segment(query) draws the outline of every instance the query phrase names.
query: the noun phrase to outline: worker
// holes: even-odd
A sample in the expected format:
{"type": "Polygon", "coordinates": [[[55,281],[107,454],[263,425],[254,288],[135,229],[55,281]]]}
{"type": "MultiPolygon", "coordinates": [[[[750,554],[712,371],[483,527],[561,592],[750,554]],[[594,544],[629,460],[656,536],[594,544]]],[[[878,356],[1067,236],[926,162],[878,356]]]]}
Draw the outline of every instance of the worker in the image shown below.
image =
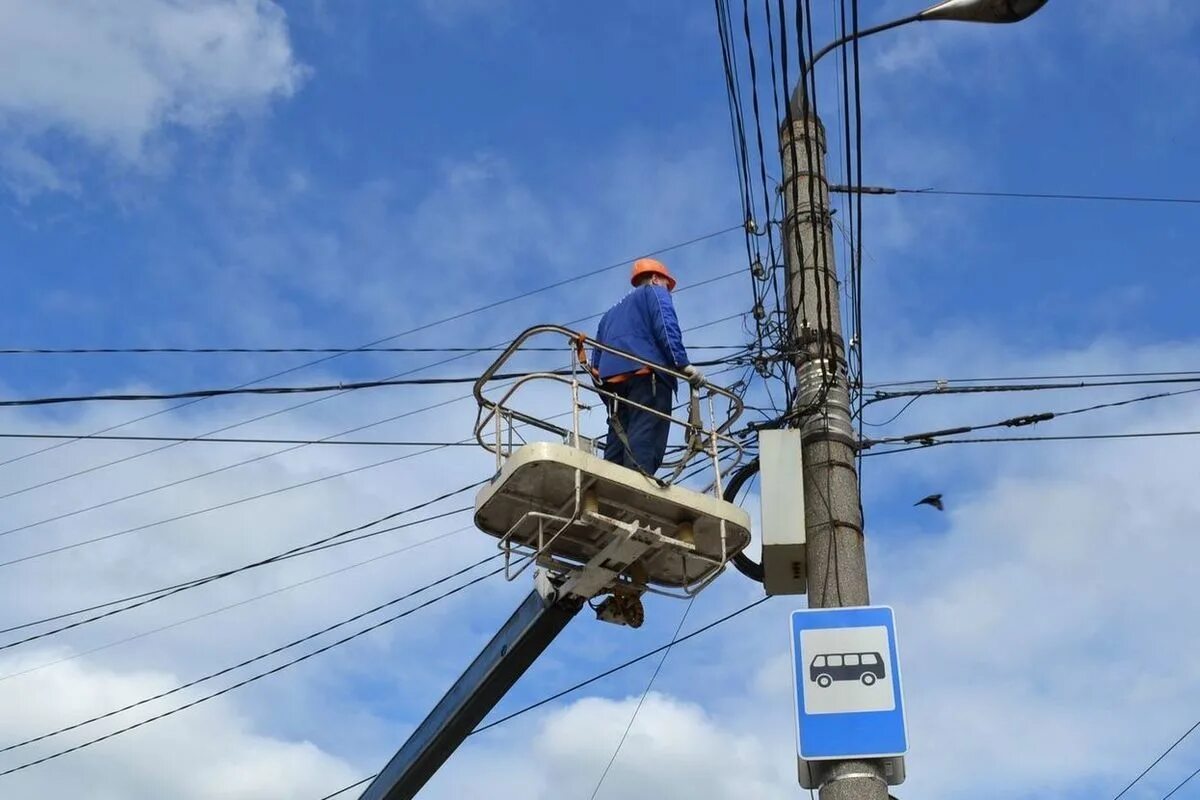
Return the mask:
{"type": "MultiPolygon", "coordinates": [[[[624,357],[595,348],[592,355],[591,365],[603,388],[617,397],[606,399],[609,417],[604,459],[653,477],[663,462],[670,426],[670,420],[628,404],[637,403],[667,416],[671,415],[677,383],[675,376],[624,357]]],[[[599,323],[596,340],[601,344],[630,353],[648,362],[666,367],[684,375],[692,386],[701,387],[705,376],[691,363],[685,347],[671,296],[677,282],[663,263],[651,258],[641,258],[633,263],[631,282],[634,288],[604,314],[599,323]]]]}

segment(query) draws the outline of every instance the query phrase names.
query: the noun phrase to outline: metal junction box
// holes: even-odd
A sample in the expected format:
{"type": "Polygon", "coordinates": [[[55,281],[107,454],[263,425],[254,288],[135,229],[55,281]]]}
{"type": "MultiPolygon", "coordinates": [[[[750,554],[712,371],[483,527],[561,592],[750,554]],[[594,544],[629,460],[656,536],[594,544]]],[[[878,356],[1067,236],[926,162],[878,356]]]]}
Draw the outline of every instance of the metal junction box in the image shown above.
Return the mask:
{"type": "Polygon", "coordinates": [[[762,560],[765,592],[772,595],[793,595],[806,593],[806,546],[805,511],[800,430],[775,430],[759,431],[762,560]]]}

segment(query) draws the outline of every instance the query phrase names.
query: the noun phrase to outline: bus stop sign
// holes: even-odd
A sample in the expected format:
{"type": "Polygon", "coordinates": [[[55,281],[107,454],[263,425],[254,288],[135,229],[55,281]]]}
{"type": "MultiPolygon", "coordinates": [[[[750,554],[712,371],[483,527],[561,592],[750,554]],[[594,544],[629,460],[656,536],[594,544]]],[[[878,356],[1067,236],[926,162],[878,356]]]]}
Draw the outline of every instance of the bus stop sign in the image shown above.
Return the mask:
{"type": "Polygon", "coordinates": [[[850,607],[846,608],[795,610],[791,616],[791,638],[797,718],[798,744],[802,784],[806,770],[804,762],[837,759],[888,759],[904,755],[908,747],[893,611],[888,607],[850,607]]]}

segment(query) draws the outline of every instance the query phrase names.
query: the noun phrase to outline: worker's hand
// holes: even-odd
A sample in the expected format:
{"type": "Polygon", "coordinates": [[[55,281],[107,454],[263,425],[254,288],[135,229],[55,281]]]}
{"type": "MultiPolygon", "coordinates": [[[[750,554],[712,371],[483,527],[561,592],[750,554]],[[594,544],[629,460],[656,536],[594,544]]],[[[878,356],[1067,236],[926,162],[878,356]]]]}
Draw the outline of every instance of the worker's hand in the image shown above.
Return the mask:
{"type": "Polygon", "coordinates": [[[707,382],[705,377],[699,369],[692,365],[683,367],[682,372],[691,386],[698,389],[706,385],[707,382]]]}

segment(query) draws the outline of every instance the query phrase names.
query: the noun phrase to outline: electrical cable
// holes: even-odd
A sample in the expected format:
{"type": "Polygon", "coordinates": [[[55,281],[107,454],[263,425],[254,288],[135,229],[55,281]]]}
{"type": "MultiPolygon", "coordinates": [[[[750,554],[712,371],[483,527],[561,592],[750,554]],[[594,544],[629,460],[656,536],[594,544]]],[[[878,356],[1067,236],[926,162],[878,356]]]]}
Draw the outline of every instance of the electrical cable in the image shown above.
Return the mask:
{"type": "MultiPolygon", "coordinates": [[[[186,442],[173,442],[139,453],[129,455],[0,494],[0,500],[55,484],[176,447],[186,442]]],[[[203,438],[339,397],[341,392],[311,399],[199,434],[196,439],[203,438]]],[[[332,439],[445,406],[472,397],[469,393],[461,396],[389,417],[369,424],[357,426],[322,438],[332,439]]],[[[723,280],[742,273],[739,269],[680,288],[679,293],[723,280]]],[[[225,468],[231,468],[300,449],[307,445],[302,444],[232,464],[225,468]]],[[[395,374],[389,379],[395,379],[459,359],[464,356],[456,356],[395,374]]],[[[601,315],[596,313],[564,323],[568,327],[601,315]]],[[[690,328],[684,332],[691,332],[730,319],[726,318],[690,328]]],[[[215,473],[211,471],[191,477],[204,477],[215,473]]],[[[106,428],[102,433],[116,428],[106,428]]]]}
{"type": "Polygon", "coordinates": [[[370,440],[292,439],[248,438],[201,438],[173,436],[101,435],[62,433],[0,433],[0,439],[69,439],[78,440],[144,442],[176,442],[234,444],[290,444],[313,445],[374,446],[406,447],[451,447],[476,446],[474,442],[370,440]]]}
{"type": "Polygon", "coordinates": [[[938,438],[981,430],[1005,427],[1012,428],[1029,426],[1054,419],[1139,403],[1200,392],[1200,388],[1168,392],[1164,392],[1093,405],[1064,411],[1027,414],[991,423],[957,427],[895,437],[886,437],[878,439],[863,440],[858,447],[865,450],[880,444],[905,444],[933,442],[938,438]]]}
{"type": "MultiPolygon", "coordinates": [[[[663,652],[625,728],[609,761],[603,771],[589,799],[594,800],[599,792],[617,757],[642,707],[670,652],[670,645],[663,652]]],[[[677,639],[695,600],[694,594],[687,602],[678,624],[672,636],[672,640],[677,639]]]]}
{"type": "Polygon", "coordinates": [[[1178,738],[1135,778],[1118,793],[1111,800],[1120,800],[1135,785],[1156,766],[1172,752],[1198,728],[1200,728],[1200,720],[1197,720],[1185,733],[1178,738]]]}
{"type": "MultiPolygon", "coordinates": [[[[448,447],[471,444],[475,437],[467,437],[456,443],[438,443],[419,451],[387,459],[332,475],[293,484],[219,505],[206,507],[189,513],[126,529],[71,545],[67,549],[123,535],[281,493],[351,473],[379,467],[428,454],[448,447]]],[[[304,448],[309,443],[303,442],[282,449],[248,458],[121,496],[0,531],[2,536],[58,521],[203,478],[304,448]]],[[[466,394],[323,437],[328,440],[415,415],[473,397],[472,393],[466,394]]],[[[0,499],[55,483],[65,478],[49,480],[1,495],[0,499]]],[[[689,332],[729,321],[739,315],[732,315],[685,329],[689,332]]],[[[136,454],[74,473],[71,477],[144,455],[136,454]]],[[[29,556],[35,558],[62,551],[56,548],[29,556]]],[[[172,444],[150,450],[147,454],[176,446],[172,444]]],[[[710,363],[726,363],[720,359],[715,362],[700,362],[704,365],[710,363]]],[[[9,562],[0,562],[0,567],[9,566],[9,562]]]]}
{"type": "MultiPolygon", "coordinates": [[[[623,266],[634,259],[627,259],[581,273],[510,297],[471,308],[364,344],[363,348],[374,347],[384,343],[513,302],[589,277],[623,266]]],[[[342,357],[346,353],[336,353],[279,371],[248,382],[241,386],[250,386],[342,357]]],[[[721,236],[738,229],[740,225],[719,230],[649,252],[645,255],[654,256],[686,247],[721,236]]],[[[104,433],[203,401],[206,398],[197,398],[93,432],[104,433]]],[[[71,442],[63,442],[0,462],[0,467],[61,447],[68,446],[71,442]]]]}
{"type": "MultiPolygon", "coordinates": [[[[930,390],[939,386],[968,383],[999,383],[1025,381],[1054,381],[1098,379],[1156,378],[1190,376],[1200,380],[1200,370],[1179,370],[1175,371],[1158,371],[1072,374],[962,378],[945,378],[882,382],[869,384],[865,388],[874,390],[925,384],[933,384],[930,390]]],[[[1141,385],[1141,382],[1133,381],[1128,385],[1141,385]]]]}
{"type": "MultiPolygon", "coordinates": [[[[341,354],[362,353],[461,353],[474,354],[486,352],[501,352],[507,348],[500,346],[475,347],[370,347],[352,348],[330,347],[161,347],[81,348],[0,348],[0,355],[87,355],[110,354],[300,354],[337,353],[341,354]]],[[[688,350],[719,350],[740,349],[742,346],[726,345],[689,345],[688,350]]],[[[522,348],[522,352],[560,352],[562,348],[532,347],[522,348]]]]}
{"type": "Polygon", "coordinates": [[[2,771],[0,778],[50,761],[78,751],[165,718],[226,694],[266,677],[273,675],[351,641],[436,603],[504,571],[504,567],[500,567],[405,611],[384,619],[340,639],[304,654],[264,672],[258,673],[217,691],[191,701],[185,704],[78,744],[2,771]]]}
{"type": "Polygon", "coordinates": [[[440,541],[469,530],[477,530],[472,526],[466,526],[332,570],[289,584],[189,617],[123,638],[100,645],[14,672],[0,675],[0,682],[15,678],[135,641],[237,608],[367,565],[440,541]]]}
{"type": "Polygon", "coordinates": [[[292,558],[326,549],[336,543],[345,543],[443,518],[472,509],[474,506],[467,506],[369,533],[362,533],[370,528],[478,487],[487,481],[479,481],[462,488],[370,521],[240,566],[168,586],[66,613],[52,616],[2,629],[0,634],[35,626],[127,602],[135,602],[130,605],[18,641],[0,645],[0,650],[7,649],[125,611],[243,572],[292,558]]]}
{"type": "MultiPolygon", "coordinates": [[[[1067,193],[1043,193],[1021,192],[942,190],[930,188],[922,189],[889,189],[879,193],[890,194],[927,195],[997,198],[1116,202],[1129,203],[1200,205],[1200,198],[1183,197],[1123,195],[1110,195],[1067,193]]],[[[865,192],[874,194],[878,192],[865,192]]]]}
{"type": "MultiPolygon", "coordinates": [[[[721,625],[766,602],[772,598],[768,596],[754,601],[683,636],[677,636],[667,643],[601,672],[591,677],[479,727],[472,731],[468,736],[473,736],[503,724],[612,675],[721,625]]],[[[369,781],[378,776],[372,775],[322,798],[327,800],[369,781]]]]}
{"type": "MultiPolygon", "coordinates": [[[[431,582],[390,600],[272,649],[230,666],[178,685],[172,688],[89,718],[16,743],[0,747],[1,754],[63,734],[173,695],[286,651],[383,610],[396,605],[416,595],[461,576],[474,569],[503,556],[502,552],[496,553],[431,582]]],[[[500,573],[502,568],[488,574],[493,575],[500,573]]]]}
{"type": "Polygon", "coordinates": [[[948,445],[991,443],[1053,442],[1076,441],[1127,440],[1200,436],[1200,430],[1175,430],[1126,433],[1061,435],[1013,437],[974,437],[932,441],[927,444],[923,444],[863,453],[863,457],[870,457],[910,452],[948,445]]]}
{"type": "Polygon", "coordinates": [[[945,395],[1005,393],[1093,388],[1107,388],[1131,386],[1200,384],[1200,376],[1193,373],[1186,373],[1192,377],[1162,378],[1150,378],[1130,380],[1096,381],[1082,381],[1030,384],[951,386],[939,386],[927,389],[884,392],[876,392],[864,405],[904,398],[945,395]]]}

